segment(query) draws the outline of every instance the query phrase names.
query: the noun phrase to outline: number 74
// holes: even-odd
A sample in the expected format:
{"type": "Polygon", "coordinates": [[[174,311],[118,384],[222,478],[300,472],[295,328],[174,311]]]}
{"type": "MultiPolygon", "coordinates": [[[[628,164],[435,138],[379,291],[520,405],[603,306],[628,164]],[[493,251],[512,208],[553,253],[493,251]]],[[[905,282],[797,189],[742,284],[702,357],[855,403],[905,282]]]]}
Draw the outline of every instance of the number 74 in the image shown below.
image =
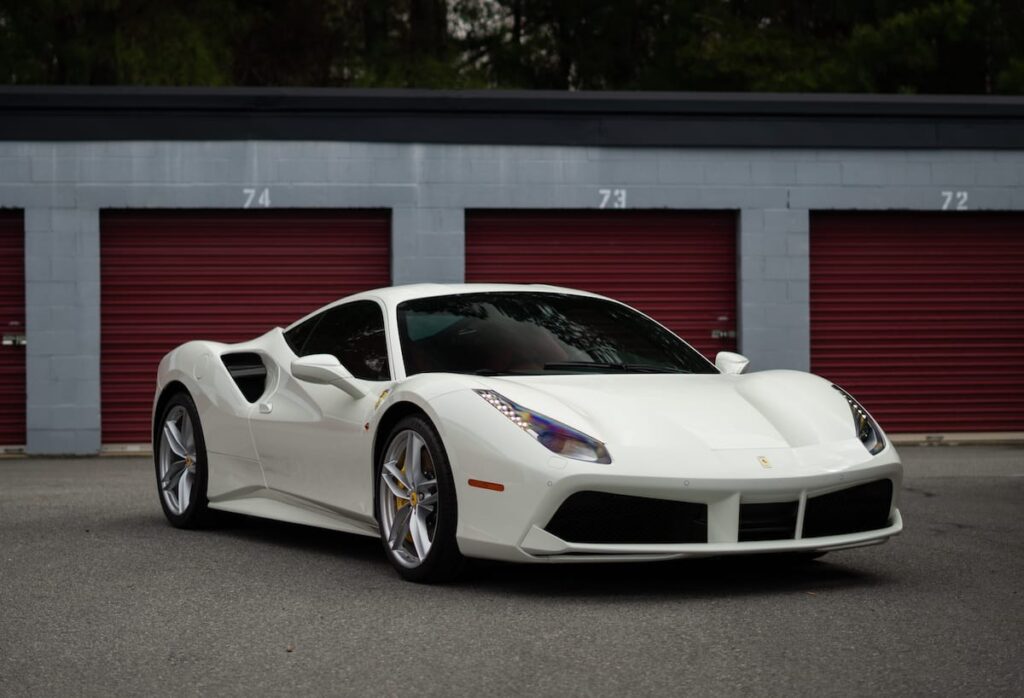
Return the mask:
{"type": "Polygon", "coordinates": [[[257,198],[257,188],[242,188],[244,199],[243,208],[251,208],[254,204],[260,207],[266,208],[270,208],[270,201],[269,188],[264,188],[259,193],[257,198]]]}

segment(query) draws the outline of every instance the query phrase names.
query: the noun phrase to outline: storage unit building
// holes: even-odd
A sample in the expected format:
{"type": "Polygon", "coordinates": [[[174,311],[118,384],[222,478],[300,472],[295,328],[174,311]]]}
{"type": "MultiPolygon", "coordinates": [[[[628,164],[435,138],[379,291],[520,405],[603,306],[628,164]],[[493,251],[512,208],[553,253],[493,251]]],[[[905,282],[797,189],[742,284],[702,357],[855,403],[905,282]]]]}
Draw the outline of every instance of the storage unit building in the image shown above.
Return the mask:
{"type": "Polygon", "coordinates": [[[413,282],[510,281],[564,284],[602,292],[630,302],[687,338],[708,357],[730,348],[748,354],[755,369],[811,369],[854,391],[892,433],[961,439],[981,434],[1024,438],[1024,267],[1024,98],[1003,98],[591,93],[587,94],[392,91],[1,88],[0,93],[0,313],[8,343],[0,348],[0,450],[86,454],[108,449],[147,449],[151,381],[161,354],[188,337],[240,340],[297,318],[323,302],[366,287],[413,282]]]}

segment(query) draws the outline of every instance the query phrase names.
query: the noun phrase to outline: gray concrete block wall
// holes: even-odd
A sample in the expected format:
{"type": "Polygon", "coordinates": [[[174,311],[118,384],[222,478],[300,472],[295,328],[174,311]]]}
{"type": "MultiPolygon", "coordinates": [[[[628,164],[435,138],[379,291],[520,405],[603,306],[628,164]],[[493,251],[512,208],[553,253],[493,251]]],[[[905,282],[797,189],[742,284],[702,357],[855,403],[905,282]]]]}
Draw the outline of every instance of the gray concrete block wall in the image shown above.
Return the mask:
{"type": "Polygon", "coordinates": [[[27,208],[25,212],[26,298],[26,385],[28,389],[26,410],[27,450],[32,453],[61,453],[84,454],[98,452],[100,445],[100,295],[99,216],[96,209],[54,208],[27,208]]]}
{"type": "Polygon", "coordinates": [[[244,208],[248,189],[268,190],[271,208],[386,208],[392,211],[392,282],[463,280],[465,210],[532,208],[596,209],[602,205],[602,189],[626,189],[626,208],[737,211],[739,346],[757,368],[809,367],[809,219],[815,210],[942,210],[945,192],[965,192],[969,210],[1024,210],[1024,153],[1013,151],[911,151],[691,149],[287,142],[150,142],[0,143],[0,206],[26,210],[28,449],[37,453],[89,453],[98,450],[100,437],[99,364],[99,211],[110,208],[244,208]]]}
{"type": "Polygon", "coordinates": [[[465,229],[465,210],[460,208],[403,208],[392,209],[392,278],[394,283],[415,283],[422,282],[461,283],[464,279],[464,264],[452,263],[453,260],[464,259],[465,229]]]}
{"type": "Polygon", "coordinates": [[[738,254],[739,309],[738,349],[762,367],[810,370],[809,285],[809,211],[796,209],[745,209],[740,214],[738,254]]]}

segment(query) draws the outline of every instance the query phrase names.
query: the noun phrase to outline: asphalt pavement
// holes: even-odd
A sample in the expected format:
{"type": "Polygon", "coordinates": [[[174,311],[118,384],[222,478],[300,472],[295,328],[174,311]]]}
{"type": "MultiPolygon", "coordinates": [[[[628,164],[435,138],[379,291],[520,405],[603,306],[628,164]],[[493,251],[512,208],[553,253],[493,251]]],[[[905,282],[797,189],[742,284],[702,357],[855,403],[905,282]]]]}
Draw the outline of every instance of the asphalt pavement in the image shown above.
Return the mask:
{"type": "Polygon", "coordinates": [[[1024,447],[903,447],[908,476],[901,496],[906,532],[886,545],[829,554],[816,562],[792,563],[777,558],[698,560],[622,565],[536,565],[478,564],[458,583],[430,588],[399,581],[373,539],[228,515],[214,529],[184,532],[167,526],[158,505],[150,461],[136,458],[0,460],[0,696],[117,695],[857,695],[1024,695],[1024,447]]]}

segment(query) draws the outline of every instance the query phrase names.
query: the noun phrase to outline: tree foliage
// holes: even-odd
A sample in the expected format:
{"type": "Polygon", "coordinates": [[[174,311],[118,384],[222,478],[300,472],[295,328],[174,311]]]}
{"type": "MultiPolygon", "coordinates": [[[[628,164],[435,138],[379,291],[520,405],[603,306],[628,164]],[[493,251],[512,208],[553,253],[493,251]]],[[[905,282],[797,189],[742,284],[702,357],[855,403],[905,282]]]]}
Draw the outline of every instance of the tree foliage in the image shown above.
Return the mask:
{"type": "Polygon", "coordinates": [[[0,80],[18,84],[244,85],[469,88],[504,88],[949,93],[1024,93],[1024,3],[1016,0],[289,0],[0,0],[0,80]]]}

